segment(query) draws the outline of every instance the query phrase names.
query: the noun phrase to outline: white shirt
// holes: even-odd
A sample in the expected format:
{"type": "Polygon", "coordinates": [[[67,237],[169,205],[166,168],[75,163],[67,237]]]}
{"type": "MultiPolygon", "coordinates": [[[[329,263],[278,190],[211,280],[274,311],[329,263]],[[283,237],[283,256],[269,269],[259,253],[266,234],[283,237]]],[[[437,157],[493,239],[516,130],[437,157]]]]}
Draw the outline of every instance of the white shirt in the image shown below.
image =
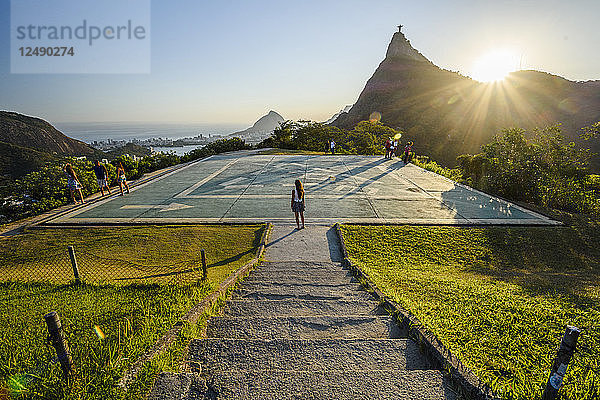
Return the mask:
{"type": "Polygon", "coordinates": [[[295,203],[296,202],[300,202],[303,200],[298,197],[298,193],[296,189],[293,189],[293,194],[295,203]]]}

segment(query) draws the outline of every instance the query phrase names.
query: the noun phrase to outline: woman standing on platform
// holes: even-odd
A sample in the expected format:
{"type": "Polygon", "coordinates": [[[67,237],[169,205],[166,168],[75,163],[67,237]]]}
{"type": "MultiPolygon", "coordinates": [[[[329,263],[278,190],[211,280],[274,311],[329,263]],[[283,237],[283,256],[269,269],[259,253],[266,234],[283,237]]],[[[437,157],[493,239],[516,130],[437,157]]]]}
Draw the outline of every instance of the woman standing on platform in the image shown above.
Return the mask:
{"type": "Polygon", "coordinates": [[[124,167],[123,167],[122,163],[119,163],[119,165],[117,168],[117,179],[120,189],[120,194],[122,197],[124,193],[123,188],[124,185],[127,190],[128,195],[130,192],[129,186],[126,179],[124,167]]]}
{"type": "Polygon", "coordinates": [[[298,230],[305,228],[304,220],[305,200],[305,195],[304,190],[302,184],[300,180],[295,180],[295,187],[292,191],[291,200],[291,206],[293,213],[294,211],[298,230]],[[300,227],[299,215],[302,223],[302,227],[300,227]]]}
{"type": "Polygon", "coordinates": [[[64,168],[64,171],[67,176],[67,185],[74,203],[77,204],[76,195],[74,194],[79,193],[82,205],[84,202],[82,191],[82,186],[71,164],[67,163],[64,168]]]}

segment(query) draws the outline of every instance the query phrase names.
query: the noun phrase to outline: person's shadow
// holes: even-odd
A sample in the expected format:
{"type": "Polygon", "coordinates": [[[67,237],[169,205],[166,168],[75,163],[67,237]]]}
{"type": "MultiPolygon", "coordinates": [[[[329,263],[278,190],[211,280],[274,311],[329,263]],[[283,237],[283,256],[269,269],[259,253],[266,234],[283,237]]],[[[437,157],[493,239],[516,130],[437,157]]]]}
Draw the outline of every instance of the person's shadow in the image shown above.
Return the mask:
{"type": "Polygon", "coordinates": [[[293,230],[287,234],[273,241],[270,241],[265,247],[267,248],[283,240],[287,237],[297,232],[297,228],[293,228],[293,230]]]}

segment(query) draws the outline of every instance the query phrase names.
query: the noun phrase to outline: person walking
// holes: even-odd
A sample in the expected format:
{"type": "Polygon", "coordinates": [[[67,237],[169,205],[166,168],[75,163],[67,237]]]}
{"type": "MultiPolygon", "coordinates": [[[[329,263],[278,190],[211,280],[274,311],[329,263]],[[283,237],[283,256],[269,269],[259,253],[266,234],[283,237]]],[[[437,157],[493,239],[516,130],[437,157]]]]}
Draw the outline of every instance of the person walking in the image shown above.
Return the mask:
{"type": "Polygon", "coordinates": [[[385,143],[385,159],[391,158],[390,155],[391,142],[391,138],[388,138],[385,143]]]}
{"type": "Polygon", "coordinates": [[[333,155],[335,155],[335,148],[336,144],[334,140],[332,139],[330,143],[330,148],[332,156],[333,155]]]}
{"type": "Polygon", "coordinates": [[[69,188],[72,199],[75,204],[77,204],[76,196],[75,195],[78,191],[81,201],[81,203],[84,204],[84,200],[81,189],[83,188],[71,164],[67,163],[64,168],[64,171],[67,176],[67,187],[69,188]]]}
{"type": "Polygon", "coordinates": [[[295,218],[298,230],[306,228],[305,227],[304,213],[305,209],[305,194],[303,186],[300,180],[295,180],[295,187],[292,191],[291,198],[291,208],[295,215],[295,218]],[[300,219],[302,223],[302,227],[300,227],[300,219]]]}
{"type": "Polygon", "coordinates": [[[392,144],[392,150],[393,148],[390,158],[391,158],[394,156],[398,156],[399,150],[399,143],[397,139],[394,139],[393,143],[392,144]]]}
{"type": "Polygon", "coordinates": [[[413,142],[411,141],[409,141],[406,145],[404,149],[403,160],[405,164],[408,164],[409,160],[410,162],[410,157],[412,149],[413,142]]]}
{"type": "Polygon", "coordinates": [[[93,167],[94,173],[97,179],[97,182],[101,192],[101,196],[104,196],[104,188],[108,189],[107,190],[109,195],[111,194],[110,189],[108,183],[107,185],[108,172],[105,165],[96,160],[95,162],[95,166],[93,167]]]}
{"type": "Polygon", "coordinates": [[[130,192],[129,187],[127,183],[124,169],[121,162],[120,164],[119,162],[119,166],[117,169],[117,179],[119,184],[121,195],[122,197],[123,195],[123,187],[124,185],[127,190],[128,195],[130,192]]]}

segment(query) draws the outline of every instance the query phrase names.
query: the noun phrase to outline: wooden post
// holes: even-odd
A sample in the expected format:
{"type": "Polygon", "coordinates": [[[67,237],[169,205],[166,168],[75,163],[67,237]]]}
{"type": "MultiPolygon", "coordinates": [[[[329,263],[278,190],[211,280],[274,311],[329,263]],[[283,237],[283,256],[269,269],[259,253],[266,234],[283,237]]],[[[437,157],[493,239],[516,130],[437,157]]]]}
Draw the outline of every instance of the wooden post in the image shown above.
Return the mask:
{"type": "Polygon", "coordinates": [[[65,379],[68,379],[73,372],[73,363],[68,344],[66,340],[58,314],[54,311],[44,315],[45,322],[46,322],[49,334],[49,340],[56,351],[63,373],[65,379]]]}
{"type": "Polygon", "coordinates": [[[73,246],[68,246],[68,249],[71,262],[73,270],[74,277],[77,284],[81,283],[79,275],[78,267],[76,258],[74,248],[73,246]]]}
{"type": "Polygon", "coordinates": [[[207,266],[206,261],[205,250],[203,249],[201,249],[201,254],[202,266],[203,276],[202,280],[206,280],[207,278],[207,266]]]}
{"type": "Polygon", "coordinates": [[[577,328],[572,326],[567,326],[566,331],[563,337],[555,359],[553,365],[549,378],[542,396],[542,400],[555,400],[562,385],[564,377],[567,371],[568,365],[574,353],[579,335],[581,331],[577,328]]]}

